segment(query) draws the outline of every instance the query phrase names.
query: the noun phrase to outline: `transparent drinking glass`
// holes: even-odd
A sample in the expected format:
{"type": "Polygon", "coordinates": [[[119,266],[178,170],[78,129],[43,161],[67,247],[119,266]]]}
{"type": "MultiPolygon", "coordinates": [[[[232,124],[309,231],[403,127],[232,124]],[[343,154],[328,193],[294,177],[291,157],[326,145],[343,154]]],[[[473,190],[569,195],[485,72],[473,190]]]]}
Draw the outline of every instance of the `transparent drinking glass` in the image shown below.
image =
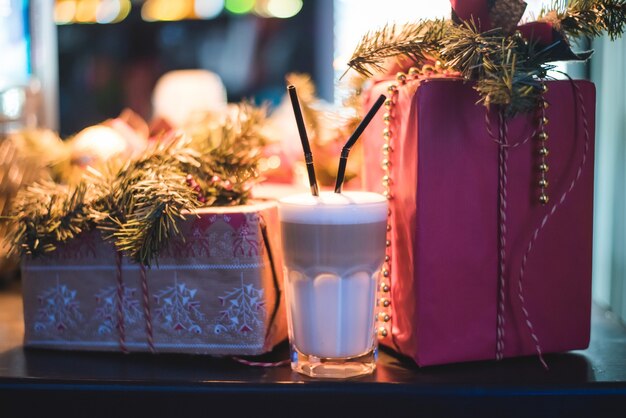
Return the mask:
{"type": "Polygon", "coordinates": [[[388,203],[384,195],[368,192],[346,191],[341,193],[323,192],[317,197],[310,194],[299,194],[282,198],[279,202],[279,209],[284,258],[286,297],[292,369],[307,376],[327,378],[348,378],[372,373],[375,369],[378,349],[375,328],[375,300],[380,270],[384,260],[386,225],[388,203]]]}

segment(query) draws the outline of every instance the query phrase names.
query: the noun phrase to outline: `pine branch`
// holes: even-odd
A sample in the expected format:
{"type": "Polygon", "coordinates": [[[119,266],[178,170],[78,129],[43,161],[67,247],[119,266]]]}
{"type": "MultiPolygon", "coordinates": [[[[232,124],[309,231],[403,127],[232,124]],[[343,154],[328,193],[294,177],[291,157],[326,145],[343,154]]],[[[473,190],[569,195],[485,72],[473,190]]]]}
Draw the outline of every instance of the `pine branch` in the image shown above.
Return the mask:
{"type": "Polygon", "coordinates": [[[252,186],[259,181],[258,165],[266,139],[261,132],[261,128],[266,118],[266,109],[257,107],[242,101],[222,122],[215,124],[209,120],[199,121],[191,131],[192,139],[192,145],[201,155],[199,167],[188,167],[188,173],[192,176],[192,180],[198,184],[200,197],[206,206],[224,206],[245,204],[250,196],[252,186]]]}
{"type": "Polygon", "coordinates": [[[50,131],[38,130],[27,130],[18,132],[10,133],[0,143],[0,260],[5,263],[16,255],[12,250],[13,245],[11,241],[16,226],[14,220],[11,216],[16,197],[19,191],[27,185],[39,180],[50,179],[49,171],[47,166],[52,163],[60,139],[50,131]],[[41,138],[37,142],[35,138],[41,138]]]}
{"type": "Polygon", "coordinates": [[[95,194],[100,197],[94,202],[93,209],[94,220],[103,228],[113,228],[120,223],[124,223],[129,210],[134,204],[134,193],[138,183],[146,177],[146,173],[162,166],[172,167],[183,174],[185,168],[200,166],[199,153],[191,147],[191,138],[184,136],[177,136],[173,138],[158,139],[136,160],[125,161],[117,160],[109,161],[101,172],[89,167],[86,177],[96,190],[95,194]]]}
{"type": "Polygon", "coordinates": [[[541,68],[520,70],[515,59],[519,59],[516,54],[506,53],[505,58],[498,66],[497,71],[486,73],[484,77],[480,79],[476,83],[475,88],[479,93],[481,97],[480,102],[487,106],[496,105],[505,108],[506,116],[512,117],[520,113],[526,112],[536,108],[541,98],[542,91],[542,87],[540,79],[543,78],[545,70],[541,68]]]}
{"type": "Polygon", "coordinates": [[[511,45],[505,43],[506,37],[499,28],[481,34],[473,22],[452,26],[448,31],[446,37],[441,40],[440,58],[446,67],[453,68],[462,73],[465,78],[469,80],[478,79],[489,73],[496,71],[498,64],[502,59],[502,51],[511,45]]]}
{"type": "Polygon", "coordinates": [[[193,140],[186,136],[158,139],[138,158],[129,161],[113,160],[99,171],[89,167],[77,187],[62,185],[51,180],[31,186],[18,196],[16,208],[11,219],[16,226],[11,237],[12,248],[16,253],[39,255],[55,250],[58,244],[76,238],[81,232],[96,228],[102,232],[103,238],[110,241],[137,262],[149,266],[156,261],[158,254],[173,236],[180,235],[178,224],[188,214],[203,205],[210,206],[244,204],[249,197],[252,184],[258,180],[257,167],[265,140],[260,133],[266,110],[242,102],[223,122],[207,121],[195,132],[196,136],[193,140]],[[196,177],[203,187],[190,183],[196,177]]]}
{"type": "Polygon", "coordinates": [[[509,117],[535,108],[541,98],[542,88],[540,79],[544,77],[549,67],[544,64],[548,57],[545,49],[537,51],[535,43],[530,43],[516,35],[505,35],[499,28],[481,34],[473,24],[467,23],[452,28],[442,42],[441,59],[446,65],[461,72],[466,79],[476,81],[475,88],[481,96],[479,102],[487,106],[495,105],[504,107],[509,117]]]}
{"type": "Polygon", "coordinates": [[[416,62],[432,59],[438,55],[439,43],[447,31],[453,25],[449,21],[439,19],[435,20],[422,20],[399,27],[395,25],[386,25],[381,29],[367,33],[356,48],[347,65],[362,75],[371,76],[376,72],[381,72],[385,69],[384,65],[389,58],[396,58],[405,57],[416,62]]]}
{"type": "Polygon", "coordinates": [[[626,0],[570,0],[569,2],[555,1],[550,9],[543,9],[538,20],[548,21],[557,29],[569,37],[575,38],[582,37],[588,37],[592,38],[600,36],[606,31],[611,40],[615,40],[623,34],[626,28],[626,0]]]}
{"type": "MultiPolygon", "coordinates": [[[[389,25],[380,30],[366,34],[356,49],[348,65],[362,75],[370,77],[376,72],[385,71],[384,64],[391,58],[408,58],[418,63],[427,59],[437,59],[443,67],[460,71],[466,80],[475,82],[475,88],[481,94],[480,102],[487,106],[494,105],[504,106],[509,117],[536,107],[541,95],[541,79],[545,79],[547,72],[551,67],[551,50],[557,43],[539,50],[533,40],[527,41],[518,34],[507,34],[498,28],[481,33],[472,22],[435,21],[422,21],[404,26],[400,31],[395,25],[389,25]]],[[[626,0],[556,0],[551,9],[542,11],[538,20],[550,23],[563,34],[566,42],[569,37],[597,37],[606,31],[612,40],[620,36],[626,31],[626,0]]]]}
{"type": "Polygon", "coordinates": [[[91,229],[90,205],[91,201],[87,183],[81,182],[74,188],[69,188],[50,181],[43,181],[27,187],[18,193],[13,212],[16,226],[9,239],[13,244],[13,250],[23,255],[29,255],[36,257],[55,250],[59,245],[75,238],[82,232],[91,229]]]}
{"type": "Polygon", "coordinates": [[[134,183],[133,188],[134,192],[132,202],[124,215],[124,221],[113,219],[118,225],[111,235],[117,248],[121,251],[127,253],[134,261],[149,266],[156,261],[159,253],[174,235],[183,238],[177,224],[184,219],[186,215],[198,206],[196,197],[192,189],[188,187],[185,181],[185,175],[174,166],[160,166],[142,172],[141,178],[134,183]]]}
{"type": "Polygon", "coordinates": [[[175,138],[160,140],[139,159],[127,163],[118,170],[111,168],[104,174],[91,169],[91,177],[100,197],[93,205],[92,217],[107,240],[111,240],[119,250],[128,254],[134,261],[150,266],[155,259],[171,237],[181,235],[176,223],[184,218],[184,214],[200,206],[196,194],[186,183],[186,169],[190,167],[199,167],[198,153],[189,147],[190,140],[184,136],[175,138]]]}
{"type": "Polygon", "coordinates": [[[543,51],[536,51],[535,46],[516,35],[507,35],[499,28],[481,33],[472,21],[456,25],[434,20],[428,40],[437,40],[431,44],[421,45],[419,39],[415,44],[409,39],[416,33],[424,33],[425,23],[407,27],[401,36],[395,34],[395,26],[387,27],[382,31],[367,36],[354,54],[360,54],[355,64],[351,61],[350,65],[358,71],[363,72],[359,65],[367,63],[365,74],[371,68],[377,68],[380,58],[398,54],[409,57],[411,53],[426,57],[426,50],[430,56],[436,55],[443,67],[458,70],[467,81],[476,81],[475,89],[481,94],[480,102],[487,106],[496,105],[506,107],[509,116],[532,109],[538,102],[541,92],[541,84],[538,78],[544,76],[547,69],[543,51]],[[434,28],[445,28],[445,32],[437,30],[434,28]]]}

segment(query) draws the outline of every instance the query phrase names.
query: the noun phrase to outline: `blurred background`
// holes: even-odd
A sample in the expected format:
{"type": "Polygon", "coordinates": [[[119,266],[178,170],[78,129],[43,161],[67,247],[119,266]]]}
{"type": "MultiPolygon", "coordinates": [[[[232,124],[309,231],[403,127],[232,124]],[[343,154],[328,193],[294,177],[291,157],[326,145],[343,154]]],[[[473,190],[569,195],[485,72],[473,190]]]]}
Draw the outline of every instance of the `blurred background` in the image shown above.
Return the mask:
{"type": "MultiPolygon", "coordinates": [[[[55,130],[66,138],[89,126],[117,116],[125,109],[130,109],[146,121],[152,119],[158,106],[167,107],[167,79],[163,76],[183,70],[201,70],[208,90],[191,91],[207,102],[236,102],[245,99],[278,107],[285,93],[285,75],[292,72],[310,75],[318,97],[329,105],[340,105],[345,91],[339,79],[356,44],[367,31],[390,22],[401,23],[415,19],[448,16],[450,8],[448,0],[247,0],[0,0],[0,138],[13,131],[35,127],[55,130]],[[159,82],[163,82],[164,99],[157,95],[159,82]]],[[[588,78],[597,84],[595,223],[594,228],[594,299],[626,320],[626,69],[626,39],[611,41],[600,37],[590,45],[596,52],[589,62],[575,64],[559,63],[559,67],[576,78],[588,78]]],[[[0,188],[10,191],[17,180],[1,171],[0,188]]],[[[541,8],[542,0],[528,0],[527,16],[536,15],[541,8]]],[[[0,165],[6,166],[12,156],[11,151],[0,146],[0,165]]],[[[0,200],[0,213],[5,209],[0,200]]]]}

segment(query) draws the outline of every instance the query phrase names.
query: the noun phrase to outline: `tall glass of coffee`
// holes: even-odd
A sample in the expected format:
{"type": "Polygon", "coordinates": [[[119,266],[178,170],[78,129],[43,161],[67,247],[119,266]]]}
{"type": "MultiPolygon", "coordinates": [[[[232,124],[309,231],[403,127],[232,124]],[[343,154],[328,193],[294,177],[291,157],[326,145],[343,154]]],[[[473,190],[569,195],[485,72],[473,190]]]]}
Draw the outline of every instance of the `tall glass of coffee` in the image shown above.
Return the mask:
{"type": "Polygon", "coordinates": [[[387,210],[387,199],[379,193],[347,191],[341,193],[323,192],[318,196],[299,194],[281,198],[279,208],[284,256],[286,297],[292,369],[307,376],[329,378],[348,378],[372,373],[375,369],[378,349],[375,331],[375,301],[380,269],[384,260],[387,210]]]}

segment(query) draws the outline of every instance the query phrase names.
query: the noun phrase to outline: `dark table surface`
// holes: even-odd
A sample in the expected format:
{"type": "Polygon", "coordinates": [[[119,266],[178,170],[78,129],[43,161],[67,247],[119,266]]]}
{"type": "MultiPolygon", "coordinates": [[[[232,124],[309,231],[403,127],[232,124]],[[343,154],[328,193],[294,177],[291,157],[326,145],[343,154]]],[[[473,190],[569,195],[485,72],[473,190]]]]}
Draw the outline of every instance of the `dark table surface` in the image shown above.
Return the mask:
{"type": "MultiPolygon", "coordinates": [[[[203,356],[70,352],[24,348],[22,344],[23,332],[21,295],[18,288],[0,292],[0,417],[70,416],[93,417],[193,416],[305,416],[399,416],[422,417],[487,416],[510,417],[522,416],[571,417],[626,416],[626,329],[609,313],[595,306],[593,311],[591,343],[587,350],[545,356],[550,368],[546,372],[535,357],[419,368],[409,361],[385,349],[381,350],[377,370],[373,375],[349,380],[333,381],[312,379],[296,374],[287,366],[268,368],[247,366],[232,359],[203,356]]],[[[272,352],[255,360],[279,360],[287,357],[288,348],[284,342],[272,352]]]]}

